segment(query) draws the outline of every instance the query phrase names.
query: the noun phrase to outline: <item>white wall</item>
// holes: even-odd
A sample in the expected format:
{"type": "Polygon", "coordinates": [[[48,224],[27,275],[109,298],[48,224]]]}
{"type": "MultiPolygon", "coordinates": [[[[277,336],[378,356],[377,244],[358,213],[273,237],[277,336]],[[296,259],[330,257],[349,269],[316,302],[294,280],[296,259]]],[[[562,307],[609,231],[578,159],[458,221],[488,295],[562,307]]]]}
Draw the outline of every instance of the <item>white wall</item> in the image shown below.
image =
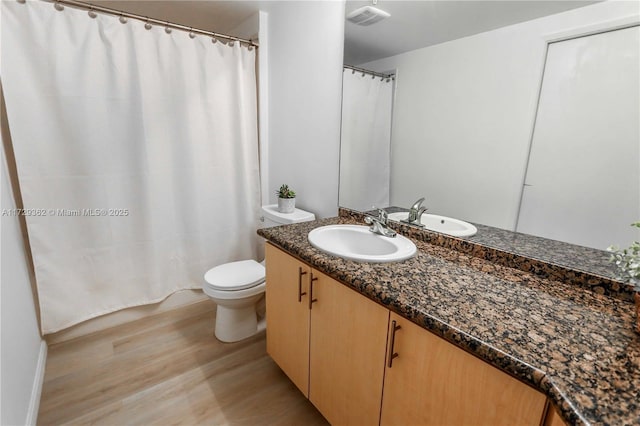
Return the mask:
{"type": "Polygon", "coordinates": [[[274,192],[283,183],[289,184],[297,193],[296,206],[314,213],[319,217],[328,217],[337,215],[342,72],[344,25],[344,1],[312,1],[298,2],[284,2],[268,3],[268,93],[269,97],[268,164],[269,198],[262,198],[274,204],[277,200],[274,192]]]}
{"type": "Polygon", "coordinates": [[[545,36],[563,31],[638,14],[639,8],[637,1],[611,1],[597,4],[406,53],[359,66],[378,71],[397,70],[397,90],[394,108],[392,149],[391,205],[408,206],[419,197],[426,196],[429,211],[507,229],[514,230],[544,59],[545,36]]]}
{"type": "MultiPolygon", "coordinates": [[[[260,10],[259,14],[259,40],[261,45],[257,53],[258,68],[257,72],[258,86],[258,113],[259,135],[260,170],[261,184],[261,205],[269,204],[271,187],[269,183],[269,75],[269,42],[268,13],[260,10]]],[[[261,245],[259,256],[263,259],[264,253],[261,245]]]]}
{"type": "MultiPolygon", "coordinates": [[[[35,424],[38,409],[46,355],[46,343],[41,339],[37,322],[28,265],[18,218],[3,215],[1,221],[1,247],[0,251],[1,283],[0,297],[1,343],[1,381],[0,385],[1,403],[0,425],[16,425],[35,424]]],[[[1,209],[15,209],[15,203],[9,180],[4,152],[2,149],[1,170],[2,190],[1,199],[1,209]]]]}

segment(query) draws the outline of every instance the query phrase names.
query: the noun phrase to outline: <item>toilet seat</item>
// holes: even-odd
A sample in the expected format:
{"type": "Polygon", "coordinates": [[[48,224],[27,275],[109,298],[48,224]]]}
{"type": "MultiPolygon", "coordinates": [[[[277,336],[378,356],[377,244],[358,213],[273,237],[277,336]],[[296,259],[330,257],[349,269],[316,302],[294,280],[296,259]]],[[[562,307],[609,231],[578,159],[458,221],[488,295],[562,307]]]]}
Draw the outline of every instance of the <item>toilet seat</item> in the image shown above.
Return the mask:
{"type": "Polygon", "coordinates": [[[232,291],[215,289],[205,284],[203,287],[203,292],[211,298],[215,300],[235,301],[240,299],[254,296],[264,294],[266,287],[266,282],[263,282],[253,287],[245,289],[232,291]]]}
{"type": "Polygon", "coordinates": [[[205,281],[205,286],[217,292],[226,291],[235,291],[249,289],[258,285],[265,281],[265,267],[254,260],[246,260],[223,264],[215,267],[206,272],[204,277],[205,281]]]}

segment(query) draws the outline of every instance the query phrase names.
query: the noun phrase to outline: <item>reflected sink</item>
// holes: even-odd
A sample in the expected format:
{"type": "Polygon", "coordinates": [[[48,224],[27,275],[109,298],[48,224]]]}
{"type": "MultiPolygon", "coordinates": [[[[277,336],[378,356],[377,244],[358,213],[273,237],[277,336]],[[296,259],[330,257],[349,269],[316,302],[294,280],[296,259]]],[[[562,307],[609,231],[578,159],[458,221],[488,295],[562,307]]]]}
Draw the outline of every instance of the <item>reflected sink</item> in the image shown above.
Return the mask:
{"type": "Polygon", "coordinates": [[[372,233],[368,226],[352,225],[329,225],[314,229],[308,235],[308,240],[312,246],[326,253],[346,259],[362,262],[381,263],[400,261],[413,257],[417,250],[415,244],[407,238],[401,235],[391,238],[372,233]]]}
{"type": "MultiPolygon", "coordinates": [[[[458,237],[465,237],[474,235],[477,233],[477,229],[474,225],[460,220],[438,215],[428,214],[423,214],[421,218],[421,223],[424,225],[426,229],[458,237]]],[[[408,212],[399,212],[397,213],[391,213],[387,216],[389,220],[400,221],[408,218],[408,212]]]]}

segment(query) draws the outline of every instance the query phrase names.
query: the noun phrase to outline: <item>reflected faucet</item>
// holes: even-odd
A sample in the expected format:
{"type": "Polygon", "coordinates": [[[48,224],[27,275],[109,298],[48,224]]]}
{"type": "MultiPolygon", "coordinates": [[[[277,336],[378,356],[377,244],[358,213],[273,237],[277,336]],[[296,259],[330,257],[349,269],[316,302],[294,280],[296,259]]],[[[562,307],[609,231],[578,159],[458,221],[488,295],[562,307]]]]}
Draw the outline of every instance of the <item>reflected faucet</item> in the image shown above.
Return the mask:
{"type": "Polygon", "coordinates": [[[396,236],[396,232],[389,228],[388,227],[388,215],[386,211],[377,207],[378,217],[369,215],[365,216],[365,223],[371,225],[369,229],[373,233],[392,238],[396,236]]]}
{"type": "Polygon", "coordinates": [[[415,202],[410,209],[407,219],[401,221],[403,222],[421,227],[425,227],[421,222],[421,218],[424,213],[427,209],[427,207],[423,207],[422,204],[425,200],[424,196],[415,202]]]}

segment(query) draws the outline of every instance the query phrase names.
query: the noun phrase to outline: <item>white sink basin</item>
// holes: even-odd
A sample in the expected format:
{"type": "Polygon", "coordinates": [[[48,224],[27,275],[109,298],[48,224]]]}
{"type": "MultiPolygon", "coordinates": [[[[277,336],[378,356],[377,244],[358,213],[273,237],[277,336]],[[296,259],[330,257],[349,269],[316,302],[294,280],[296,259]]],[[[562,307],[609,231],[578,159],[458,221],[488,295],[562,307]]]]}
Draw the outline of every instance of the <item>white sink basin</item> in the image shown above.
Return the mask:
{"type": "MultiPolygon", "coordinates": [[[[423,214],[421,218],[421,222],[425,227],[427,229],[449,235],[453,236],[462,237],[471,236],[477,234],[477,228],[471,224],[460,220],[438,215],[428,214],[423,214]]],[[[391,213],[388,215],[388,219],[396,221],[404,220],[408,218],[408,212],[400,212],[396,213],[391,213]]]]}
{"type": "Polygon", "coordinates": [[[401,235],[391,238],[372,233],[368,226],[350,225],[329,225],[314,229],[308,235],[308,240],[312,246],[326,253],[347,259],[361,262],[382,263],[400,261],[413,257],[417,250],[415,245],[412,241],[401,235]]]}

